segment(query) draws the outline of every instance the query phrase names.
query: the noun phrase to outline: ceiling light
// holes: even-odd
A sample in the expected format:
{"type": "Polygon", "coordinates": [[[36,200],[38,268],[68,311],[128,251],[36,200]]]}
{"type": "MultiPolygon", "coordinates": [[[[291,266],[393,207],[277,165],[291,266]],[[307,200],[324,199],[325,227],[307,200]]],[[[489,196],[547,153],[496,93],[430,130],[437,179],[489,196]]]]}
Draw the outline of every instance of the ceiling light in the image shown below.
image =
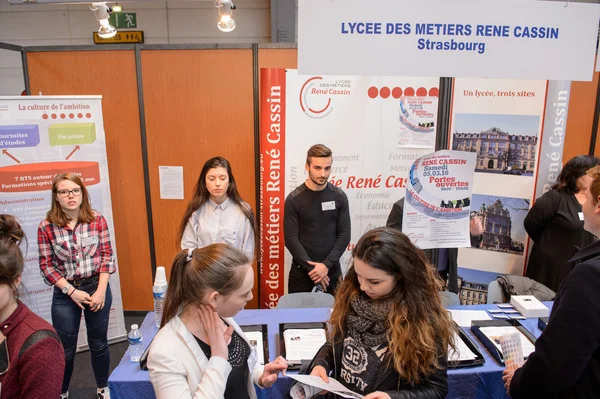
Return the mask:
{"type": "Polygon", "coordinates": [[[215,6],[217,7],[220,18],[217,24],[217,26],[221,31],[226,32],[230,32],[234,30],[236,26],[235,21],[231,17],[233,11],[236,7],[231,0],[215,0],[215,6]]]}
{"type": "Polygon", "coordinates": [[[116,35],[117,31],[115,27],[111,25],[108,20],[110,13],[110,9],[105,3],[101,2],[92,2],[90,9],[95,12],[95,16],[100,25],[100,27],[97,32],[100,37],[105,39],[110,38],[116,35]]]}

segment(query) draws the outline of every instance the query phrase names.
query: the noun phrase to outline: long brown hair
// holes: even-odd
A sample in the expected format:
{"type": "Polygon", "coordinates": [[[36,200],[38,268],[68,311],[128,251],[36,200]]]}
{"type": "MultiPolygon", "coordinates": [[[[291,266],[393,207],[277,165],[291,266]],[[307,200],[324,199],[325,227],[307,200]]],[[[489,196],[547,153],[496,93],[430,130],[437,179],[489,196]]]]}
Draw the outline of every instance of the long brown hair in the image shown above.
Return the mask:
{"type": "Polygon", "coordinates": [[[57,198],[58,192],[57,186],[61,181],[68,180],[76,184],[81,188],[82,194],[82,201],[79,210],[79,215],[78,220],[82,223],[91,223],[95,218],[91,205],[88,192],[80,178],[74,173],[67,172],[62,174],[56,175],[53,180],[52,189],[52,202],[50,210],[47,213],[46,220],[60,227],[65,227],[72,219],[63,211],[57,198]]]}
{"type": "Polygon", "coordinates": [[[16,282],[17,278],[22,275],[24,267],[24,258],[21,250],[19,246],[22,241],[26,239],[25,234],[20,225],[13,216],[6,214],[0,214],[0,284],[8,284],[13,292],[14,296],[18,299],[18,288],[16,282]]]}
{"type": "Polygon", "coordinates": [[[179,243],[182,238],[189,220],[193,213],[197,210],[209,200],[210,194],[206,186],[206,176],[210,169],[222,167],[226,169],[229,178],[229,182],[227,191],[227,195],[234,203],[238,205],[251,224],[253,230],[255,241],[255,249],[258,248],[257,225],[255,216],[250,206],[244,202],[238,191],[237,186],[230,163],[223,157],[218,156],[210,159],[204,164],[194,190],[194,194],[192,199],[188,204],[186,211],[180,223],[177,239],[179,243]]]}
{"type": "MultiPolygon", "coordinates": [[[[373,267],[396,277],[396,286],[384,299],[390,299],[392,303],[387,322],[387,331],[388,351],[391,355],[390,361],[400,376],[410,383],[417,384],[440,368],[439,356],[446,356],[448,345],[453,345],[453,334],[455,326],[442,304],[439,292],[440,284],[435,275],[436,271],[428,262],[423,251],[414,246],[408,237],[394,229],[386,227],[381,227],[369,231],[360,238],[353,251],[353,258],[358,259],[373,267]]],[[[335,305],[330,320],[331,328],[330,340],[334,342],[342,340],[347,329],[346,320],[350,312],[350,302],[361,293],[357,275],[352,264],[344,279],[337,288],[335,305]]]]}
{"type": "Polygon", "coordinates": [[[204,295],[208,290],[213,289],[225,296],[240,288],[244,280],[243,266],[250,264],[251,260],[241,251],[227,244],[212,244],[205,247],[194,249],[191,253],[191,259],[188,260],[189,250],[183,250],[178,253],[173,261],[161,322],[161,327],[178,314],[179,309],[191,304],[200,304],[204,295]]]}

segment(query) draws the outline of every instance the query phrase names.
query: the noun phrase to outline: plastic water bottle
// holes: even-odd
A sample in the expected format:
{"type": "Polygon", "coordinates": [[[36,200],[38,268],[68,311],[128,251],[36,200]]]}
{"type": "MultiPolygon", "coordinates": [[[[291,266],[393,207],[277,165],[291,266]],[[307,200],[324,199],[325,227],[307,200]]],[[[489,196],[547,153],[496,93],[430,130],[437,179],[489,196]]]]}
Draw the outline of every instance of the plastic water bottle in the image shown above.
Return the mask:
{"type": "Polygon", "coordinates": [[[162,317],[163,305],[168,285],[167,284],[165,269],[163,266],[158,266],[156,270],[155,283],[154,281],[153,290],[154,303],[155,321],[157,327],[160,327],[161,319],[162,317]]]}
{"type": "Polygon", "coordinates": [[[138,328],[138,324],[133,324],[129,333],[128,334],[129,349],[130,359],[133,362],[139,362],[142,355],[144,351],[143,344],[143,338],[142,334],[138,328]]]}

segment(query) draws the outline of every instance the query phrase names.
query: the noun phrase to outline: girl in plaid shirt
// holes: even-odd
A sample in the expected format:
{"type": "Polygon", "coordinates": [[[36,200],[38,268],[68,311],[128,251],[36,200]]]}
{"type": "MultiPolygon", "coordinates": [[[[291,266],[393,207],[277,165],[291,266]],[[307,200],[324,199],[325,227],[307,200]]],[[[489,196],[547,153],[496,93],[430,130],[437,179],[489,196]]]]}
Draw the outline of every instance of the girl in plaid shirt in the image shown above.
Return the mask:
{"type": "Polygon", "coordinates": [[[52,204],[45,220],[40,223],[38,229],[39,263],[41,273],[46,283],[54,286],[52,305],[51,309],[52,323],[60,338],[65,351],[66,363],[61,398],[68,398],[68,388],[73,369],[78,334],[82,311],[85,318],[92,365],[98,389],[98,399],[109,399],[108,380],[110,363],[107,336],[109,314],[112,301],[112,294],[108,283],[110,274],[115,272],[115,267],[107,222],[103,216],[91,208],[89,194],[79,177],[71,172],[55,176],[52,187],[52,204]]]}

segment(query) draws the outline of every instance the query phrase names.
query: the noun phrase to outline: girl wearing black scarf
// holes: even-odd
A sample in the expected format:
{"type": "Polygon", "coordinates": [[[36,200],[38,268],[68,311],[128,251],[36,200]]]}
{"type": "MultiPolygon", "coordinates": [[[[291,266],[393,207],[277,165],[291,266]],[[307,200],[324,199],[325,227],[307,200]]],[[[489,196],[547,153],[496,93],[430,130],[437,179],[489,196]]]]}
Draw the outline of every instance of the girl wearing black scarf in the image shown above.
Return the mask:
{"type": "Polygon", "coordinates": [[[310,367],[311,375],[316,375],[325,380],[331,375],[351,390],[364,395],[366,399],[427,398],[445,398],[448,389],[446,368],[448,344],[453,345],[452,340],[454,325],[441,302],[435,268],[428,263],[423,251],[414,246],[407,236],[392,228],[382,227],[367,232],[359,241],[353,250],[353,263],[336,293],[336,303],[330,320],[331,330],[328,342],[318,352],[310,367]]]}

